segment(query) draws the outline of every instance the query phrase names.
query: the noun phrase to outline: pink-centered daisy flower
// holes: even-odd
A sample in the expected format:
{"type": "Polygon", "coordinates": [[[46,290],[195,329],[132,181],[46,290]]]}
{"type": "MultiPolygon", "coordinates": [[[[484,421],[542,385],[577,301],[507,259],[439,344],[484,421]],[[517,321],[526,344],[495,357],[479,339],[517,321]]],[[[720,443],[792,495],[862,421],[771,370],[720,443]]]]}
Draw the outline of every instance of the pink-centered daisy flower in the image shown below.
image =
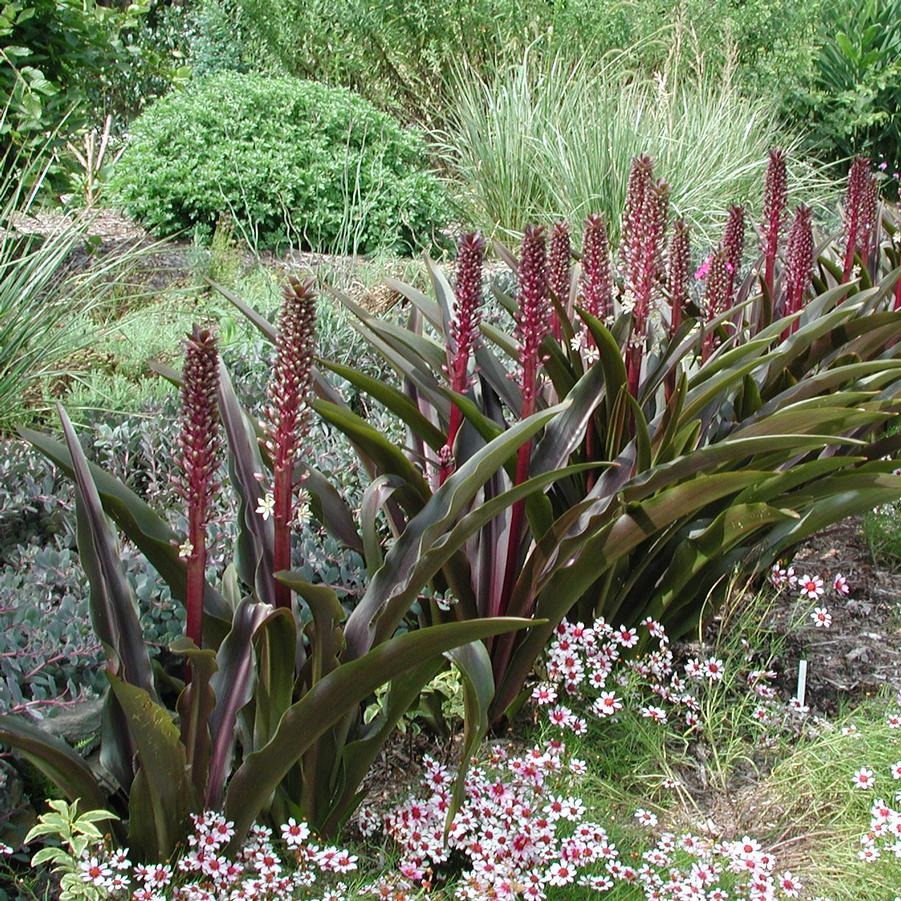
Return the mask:
{"type": "Polygon", "coordinates": [[[801,595],[807,597],[812,600],[816,600],[824,594],[823,580],[818,576],[803,575],[798,581],[798,585],[801,595]]]}
{"type": "Polygon", "coordinates": [[[616,632],[616,639],[622,647],[630,648],[638,643],[638,634],[637,630],[628,628],[622,624],[616,632]]]}
{"type": "Polygon", "coordinates": [[[835,575],[833,582],[833,588],[835,592],[846,597],[850,594],[850,586],[845,576],[840,573],[835,575]]]}
{"type": "Polygon", "coordinates": [[[832,623],[832,617],[827,608],[823,607],[816,607],[810,615],[810,617],[815,626],[825,628],[829,628],[832,623]]]}
{"type": "Polygon", "coordinates": [[[602,716],[609,716],[623,709],[622,701],[612,691],[605,691],[596,699],[593,705],[594,712],[602,716]]]}
{"type": "Polygon", "coordinates": [[[875,773],[866,766],[856,771],[852,779],[854,787],[863,790],[869,790],[873,788],[875,784],[875,773]]]}

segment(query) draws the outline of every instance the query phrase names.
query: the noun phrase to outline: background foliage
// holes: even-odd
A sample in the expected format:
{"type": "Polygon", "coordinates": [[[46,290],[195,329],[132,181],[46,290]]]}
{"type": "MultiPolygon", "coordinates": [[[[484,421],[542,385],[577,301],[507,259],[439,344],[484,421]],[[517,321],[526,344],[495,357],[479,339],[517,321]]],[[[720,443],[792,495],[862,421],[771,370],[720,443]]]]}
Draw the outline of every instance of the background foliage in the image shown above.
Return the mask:
{"type": "Polygon", "coordinates": [[[409,250],[428,237],[442,218],[442,193],[438,181],[426,171],[425,148],[421,138],[348,91],[301,80],[223,73],[196,82],[186,91],[173,93],[154,104],[133,124],[132,141],[117,166],[111,188],[132,215],[156,232],[167,235],[186,228],[211,229],[222,212],[228,212],[253,247],[273,247],[289,243],[319,250],[367,251],[377,247],[409,250]]]}

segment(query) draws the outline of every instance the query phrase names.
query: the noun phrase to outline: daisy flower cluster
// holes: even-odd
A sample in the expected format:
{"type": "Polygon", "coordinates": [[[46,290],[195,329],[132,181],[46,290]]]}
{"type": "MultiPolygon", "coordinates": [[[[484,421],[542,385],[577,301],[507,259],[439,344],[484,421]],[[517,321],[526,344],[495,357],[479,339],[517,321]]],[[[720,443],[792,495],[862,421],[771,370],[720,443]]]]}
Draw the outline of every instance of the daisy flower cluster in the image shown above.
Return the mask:
{"type": "MultiPolygon", "coordinates": [[[[688,729],[699,726],[700,703],[697,692],[704,686],[722,681],[726,673],[724,661],[714,656],[691,658],[680,668],[676,662],[663,626],[648,617],[642,625],[657,647],[636,658],[625,658],[623,653],[639,644],[642,630],[623,626],[614,629],[601,617],[590,626],[564,621],[557,627],[554,639],[548,649],[546,664],[547,679],[536,686],[532,694],[534,702],[545,710],[548,722],[554,727],[581,735],[587,731],[588,719],[568,706],[579,701],[579,708],[595,718],[614,717],[624,709],[627,697],[636,691],[643,696],[639,704],[639,715],[661,724],[669,723],[672,717],[683,717],[688,729]],[[623,665],[614,677],[619,660],[623,665]]],[[[758,683],[771,674],[759,673],[754,680],[758,683]]]]}
{"type": "MultiPolygon", "coordinates": [[[[893,806],[882,799],[877,799],[872,805],[869,831],[861,837],[861,848],[857,855],[865,862],[873,863],[884,856],[892,855],[901,861],[901,802],[901,792],[896,792],[893,806]]],[[[901,762],[896,767],[901,771],[901,762]]]]}
{"type": "MultiPolygon", "coordinates": [[[[568,757],[564,743],[553,741],[521,753],[498,745],[484,763],[471,769],[465,780],[465,799],[443,840],[455,775],[435,760],[426,759],[421,792],[388,812],[383,821],[384,832],[401,848],[400,875],[409,882],[406,894],[392,877],[367,888],[382,898],[406,899],[449,882],[453,887],[453,897],[465,901],[480,899],[553,899],[558,888],[580,886],[593,895],[607,893],[624,883],[649,901],[773,901],[798,897],[802,886],[790,872],[778,873],[775,858],[748,836],[737,842],[718,842],[690,834],[659,833],[653,846],[641,854],[622,855],[602,824],[592,821],[578,793],[579,777],[586,771],[584,762],[568,757]]],[[[370,836],[379,830],[378,818],[370,811],[362,812],[359,825],[370,836]]],[[[634,814],[640,825],[653,832],[659,823],[654,813],[639,809],[634,814]]]]}
{"type": "Polygon", "coordinates": [[[272,829],[256,825],[234,859],[225,856],[224,849],[234,834],[233,824],[218,813],[206,812],[201,815],[193,815],[194,830],[188,841],[188,849],[175,864],[131,865],[127,849],[104,853],[102,848],[92,848],[79,863],[78,872],[83,882],[112,898],[129,898],[133,901],[278,901],[282,899],[313,899],[317,901],[342,901],[349,896],[346,885],[336,879],[357,869],[357,858],[346,851],[332,846],[319,846],[310,841],[310,831],[305,823],[290,819],[280,830],[280,839],[274,841],[272,829]]]}
{"type": "MultiPolygon", "coordinates": [[[[777,563],[772,567],[770,578],[773,585],[779,590],[797,591],[802,599],[817,602],[822,600],[827,591],[827,581],[820,575],[803,574],[798,577],[793,566],[777,563]]],[[[831,593],[839,599],[849,597],[851,588],[847,578],[841,573],[836,573],[828,582],[831,593]]],[[[813,625],[819,628],[829,628],[832,624],[832,615],[828,608],[824,605],[814,607],[809,615],[813,625]]]]}

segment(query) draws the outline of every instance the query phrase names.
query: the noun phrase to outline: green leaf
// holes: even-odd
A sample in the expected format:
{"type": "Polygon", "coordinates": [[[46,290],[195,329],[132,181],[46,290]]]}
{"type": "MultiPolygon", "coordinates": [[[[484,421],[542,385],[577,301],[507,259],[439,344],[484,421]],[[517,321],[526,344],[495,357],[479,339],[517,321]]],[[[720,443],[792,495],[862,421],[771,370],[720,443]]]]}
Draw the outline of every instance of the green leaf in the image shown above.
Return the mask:
{"type": "MultiPolygon", "coordinates": [[[[173,596],[184,604],[186,593],[186,563],[179,557],[178,548],[183,539],[143,501],[119,481],[93,464],[87,464],[105,511],[148,559],[172,591],[173,596]]],[[[19,428],[19,434],[71,478],[75,476],[71,456],[65,445],[39,432],[19,428]]],[[[218,624],[205,623],[223,630],[231,618],[231,609],[222,596],[207,584],[205,593],[204,608],[208,618],[219,620],[218,624]]]]}
{"type": "Polygon", "coordinates": [[[145,860],[166,860],[186,833],[189,813],[197,808],[196,795],[189,779],[184,747],[170,713],[154,701],[147,692],[112,675],[108,675],[110,685],[127,717],[129,730],[134,738],[141,766],[133,784],[128,807],[129,838],[145,860]]]}
{"type": "MultiPolygon", "coordinates": [[[[445,536],[491,475],[514,455],[517,449],[564,409],[567,405],[558,405],[518,423],[493,440],[457,469],[429,499],[420,512],[411,519],[403,533],[388,552],[384,564],[371,580],[363,597],[350,615],[345,632],[349,649],[354,656],[358,656],[383,639],[391,635],[423,584],[434,574],[426,564],[427,554],[435,543],[440,543],[446,561],[460,544],[450,543],[445,536]]],[[[499,511],[513,495],[513,491],[504,493],[502,505],[493,505],[499,511]]],[[[532,491],[536,483],[531,479],[532,491]]]]}
{"type": "Polygon", "coordinates": [[[229,476],[235,488],[239,503],[237,519],[238,535],[235,553],[236,568],[242,581],[254,590],[259,600],[275,606],[275,594],[273,578],[273,522],[265,519],[257,512],[264,493],[258,477],[263,474],[264,468],[253,425],[237,400],[227,368],[220,361],[219,374],[219,409],[227,439],[229,476]]]}
{"type": "Polygon", "coordinates": [[[235,823],[235,836],[228,850],[239,845],[250,827],[264,809],[269,798],[297,760],[327,731],[382,685],[413,668],[455,647],[533,625],[531,621],[503,618],[443,624],[416,630],[385,641],[359,658],[343,664],[324,677],[285,713],[273,738],[267,745],[249,755],[233,776],[226,795],[225,815],[235,823]]]}
{"type": "Polygon", "coordinates": [[[576,307],[576,311],[585,323],[593,337],[599,352],[599,361],[605,372],[606,393],[605,398],[608,420],[611,415],[613,405],[621,390],[627,386],[627,374],[622,351],[618,343],[611,332],[595,317],[581,307],[576,307]]]}
{"type": "Polygon", "coordinates": [[[181,637],[170,644],[170,650],[177,655],[184,656],[190,664],[191,680],[182,691],[177,702],[181,741],[184,747],[191,778],[198,796],[202,797],[206,789],[211,749],[210,720],[215,704],[215,695],[209,683],[217,668],[215,652],[209,649],[199,649],[188,637],[181,637]]]}
{"type": "Polygon", "coordinates": [[[117,548],[105,517],[99,495],[80,444],[65,410],[59,405],[58,410],[71,459],[77,487],[77,509],[79,553],[91,586],[90,605],[94,629],[99,639],[114,656],[112,663],[116,670],[120,669],[125,679],[151,693],[155,694],[149,657],[141,629],[136,601],[122,569],[117,548]]]}
{"type": "Polygon", "coordinates": [[[107,797],[85,761],[62,740],[46,733],[23,718],[11,715],[2,715],[0,719],[0,741],[16,750],[38,770],[71,801],[79,800],[86,809],[104,809],[108,803],[107,797]]]}
{"type": "Polygon", "coordinates": [[[457,776],[454,784],[445,824],[445,838],[456,813],[465,801],[465,781],[470,764],[489,728],[488,712],[495,690],[492,660],[483,642],[475,642],[450,650],[447,654],[460,673],[463,680],[464,702],[464,733],[457,776]]]}
{"type": "Polygon", "coordinates": [[[436,427],[421,413],[416,405],[405,394],[383,380],[373,378],[352,368],[327,360],[322,360],[323,365],[382,403],[385,407],[396,415],[418,436],[437,451],[446,444],[446,434],[436,427]]]}
{"type": "Polygon", "coordinates": [[[393,474],[403,478],[407,487],[397,492],[397,498],[407,510],[419,510],[430,494],[430,490],[421,473],[406,457],[403,452],[360,417],[346,409],[321,400],[316,400],[313,404],[314,410],[328,422],[344,433],[356,445],[363,449],[374,465],[379,474],[393,474]]]}
{"type": "Polygon", "coordinates": [[[289,611],[279,614],[269,605],[245,599],[235,610],[232,627],[217,651],[217,670],[211,678],[211,686],[216,698],[216,705],[210,719],[212,743],[206,798],[206,806],[211,809],[217,808],[229,773],[238,713],[252,699],[256,676],[254,665],[253,641],[257,631],[270,616],[287,615],[293,617],[289,611]]]}
{"type": "Polygon", "coordinates": [[[185,748],[180,739],[179,732],[169,712],[154,702],[147,692],[112,675],[108,675],[112,690],[126,715],[141,765],[132,787],[129,804],[129,840],[144,860],[157,861],[167,859],[186,835],[189,813],[197,809],[196,796],[188,776],[185,748]]]}

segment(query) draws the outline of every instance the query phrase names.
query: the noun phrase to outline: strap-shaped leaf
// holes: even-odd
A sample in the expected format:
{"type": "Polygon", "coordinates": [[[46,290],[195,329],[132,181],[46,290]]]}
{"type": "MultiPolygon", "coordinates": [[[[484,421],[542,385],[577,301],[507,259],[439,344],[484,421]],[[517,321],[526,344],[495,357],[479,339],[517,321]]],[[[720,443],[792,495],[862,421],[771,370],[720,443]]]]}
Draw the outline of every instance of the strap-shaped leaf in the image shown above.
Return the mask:
{"type": "Polygon", "coordinates": [[[263,475],[264,468],[254,428],[236,397],[227,368],[220,362],[219,381],[219,401],[220,413],[227,440],[229,474],[239,500],[237,523],[238,529],[235,557],[237,571],[243,582],[254,590],[259,600],[265,603],[275,605],[275,596],[273,576],[273,522],[257,513],[265,493],[259,477],[263,475]]]}
{"type": "Polygon", "coordinates": [[[443,624],[413,631],[385,641],[358,659],[343,664],[322,679],[285,713],[273,738],[266,746],[249,755],[233,776],[226,795],[225,813],[235,824],[235,836],[230,845],[237,846],[265,807],[269,798],[297,760],[325,733],[383,684],[455,647],[533,625],[530,621],[506,618],[443,624]]]}
{"type": "Polygon", "coordinates": [[[191,779],[198,797],[202,797],[206,789],[211,749],[210,720],[215,704],[215,696],[210,683],[217,666],[215,653],[209,649],[199,649],[188,637],[181,637],[170,644],[170,650],[175,654],[184,656],[190,665],[191,680],[182,691],[176,704],[179,717],[180,737],[184,748],[191,779]]]}
{"type": "Polygon", "coordinates": [[[346,620],[346,614],[334,590],[328,586],[310,583],[291,572],[278,573],[279,580],[290,587],[308,604],[312,615],[312,621],[308,628],[310,636],[310,661],[309,684],[314,685],[339,665],[339,659],[342,649],[342,638],[340,626],[346,620]]]}
{"type": "MultiPolygon", "coordinates": [[[[642,615],[661,619],[665,612],[669,615],[676,612],[684,605],[692,605],[697,596],[697,588],[690,583],[697,581],[709,562],[719,556],[727,553],[738,543],[771,523],[799,520],[800,516],[796,513],[776,508],[764,503],[742,504],[733,503],[722,512],[702,531],[679,542],[665,573],[642,615]]],[[[698,615],[702,611],[695,602],[698,615]]]]}
{"type": "Polygon", "coordinates": [[[316,519],[322,524],[331,535],[348,547],[360,553],[363,553],[363,543],[357,531],[352,511],[342,495],[319,470],[303,463],[300,468],[303,476],[303,488],[309,494],[311,511],[316,519]]]}
{"type": "MultiPolygon", "coordinates": [[[[743,471],[701,476],[663,491],[639,504],[632,504],[621,514],[613,506],[605,518],[593,517],[590,531],[557,542],[557,559],[569,561],[568,565],[550,569],[543,577],[536,580],[531,592],[539,594],[535,613],[548,623],[530,630],[515,650],[503,682],[498,684],[491,715],[492,721],[499,719],[516,695],[553,630],[587,589],[611,566],[631,552],[639,543],[684,517],[691,516],[706,505],[738,492],[761,478],[763,474],[755,471],[743,471]]],[[[531,570],[527,563],[525,574],[531,570]]],[[[529,578],[536,579],[534,571],[529,578]]]]}
{"type": "Polygon", "coordinates": [[[71,422],[63,408],[59,405],[58,410],[76,481],[79,554],[91,585],[90,604],[92,623],[99,639],[113,656],[112,666],[129,682],[155,696],[150,660],[141,628],[137,603],[122,568],[114,538],[105,517],[101,501],[88,464],[71,422]]]}
{"type": "Polygon", "coordinates": [[[147,692],[109,674],[111,687],[126,716],[140,762],[140,767],[131,791],[129,806],[129,839],[143,859],[159,861],[169,857],[185,834],[190,812],[197,809],[197,798],[188,775],[185,747],[181,742],[179,732],[169,712],[155,702],[147,692]]]}
{"type": "Polygon", "coordinates": [[[622,351],[618,342],[611,332],[605,327],[601,321],[582,308],[577,306],[576,311],[585,323],[593,338],[599,353],[599,361],[605,372],[607,417],[611,416],[613,405],[620,392],[627,384],[627,375],[622,351]]]}
{"type": "Polygon", "coordinates": [[[266,617],[256,631],[253,639],[257,662],[253,687],[253,747],[261,747],[271,739],[284,712],[291,705],[295,681],[297,650],[301,640],[294,614],[286,609],[275,611],[266,617]]]}
{"type": "MultiPolygon", "coordinates": [[[[413,706],[423,689],[441,670],[445,664],[441,657],[434,657],[399,675],[392,680],[378,713],[365,730],[361,737],[346,744],[330,775],[334,787],[327,816],[322,820],[321,831],[326,835],[331,835],[343,825],[366,794],[360,788],[375,761],[403,715],[413,706]]],[[[325,796],[329,787],[323,785],[322,790],[325,796]]]]}
{"type": "Polygon", "coordinates": [[[327,360],[322,360],[323,365],[382,403],[388,409],[396,415],[417,435],[434,449],[439,450],[446,442],[446,435],[426,418],[408,396],[383,380],[373,378],[350,367],[327,360]]]}
{"type": "MultiPolygon", "coordinates": [[[[184,539],[160,517],[140,498],[118,480],[90,462],[88,467],[105,511],[147,558],[172,591],[173,596],[184,604],[186,588],[186,574],[185,561],[179,557],[178,547],[184,539]]],[[[71,455],[65,445],[42,433],[28,429],[19,429],[21,436],[70,477],[75,478],[71,455]]],[[[231,617],[231,608],[219,593],[207,583],[203,608],[207,616],[218,620],[218,627],[224,630],[231,617]]]]}
{"type": "MultiPolygon", "coordinates": [[[[211,686],[216,697],[216,705],[210,720],[212,742],[206,798],[206,806],[214,810],[220,803],[234,748],[234,739],[238,713],[252,698],[256,675],[254,661],[253,640],[257,631],[269,616],[280,615],[269,605],[245,600],[236,608],[231,630],[222,642],[217,653],[217,670],[211,678],[211,686]]],[[[286,609],[281,615],[292,616],[286,609]]]]}
{"type": "MultiPolygon", "coordinates": [[[[564,409],[567,405],[559,405],[518,423],[493,440],[455,471],[427,501],[420,512],[409,521],[405,530],[386,555],[385,563],[370,582],[364,595],[348,619],[346,634],[349,653],[358,657],[381,640],[391,635],[422,586],[437,570],[421,575],[432,568],[426,565],[426,553],[437,543],[450,552],[443,558],[447,560],[460,544],[451,546],[447,540],[447,533],[491,475],[513,456],[517,449],[564,409]]],[[[507,492],[502,498],[509,499],[512,492],[507,492]]]]}
{"type": "Polygon", "coordinates": [[[566,398],[570,403],[569,408],[549,424],[534,451],[529,474],[535,475],[561,467],[584,439],[586,427],[599,403],[604,399],[606,371],[602,366],[595,364],[579,380],[566,398]]]}
{"type": "Polygon", "coordinates": [[[384,562],[378,531],[378,514],[394,492],[402,488],[406,483],[402,477],[394,475],[383,475],[372,481],[367,487],[362,499],[360,515],[362,524],[364,555],[367,571],[371,578],[384,562]]]}
{"type": "Polygon", "coordinates": [[[403,478],[408,488],[397,492],[397,499],[409,510],[418,510],[429,496],[430,490],[422,475],[396,446],[360,417],[348,410],[323,401],[317,400],[312,404],[316,412],[350,438],[367,456],[378,474],[394,474],[403,478]]]}
{"type": "Polygon", "coordinates": [[[12,715],[2,715],[0,719],[0,742],[12,748],[24,757],[72,802],[80,799],[82,810],[104,810],[110,803],[107,796],[83,758],[62,740],[45,732],[24,718],[12,715]]]}
{"type": "Polygon", "coordinates": [[[451,826],[454,816],[465,801],[465,782],[470,763],[489,729],[488,712],[495,690],[491,658],[484,643],[475,642],[450,650],[447,654],[462,677],[464,697],[464,733],[457,776],[453,788],[445,825],[445,835],[451,826]]]}

